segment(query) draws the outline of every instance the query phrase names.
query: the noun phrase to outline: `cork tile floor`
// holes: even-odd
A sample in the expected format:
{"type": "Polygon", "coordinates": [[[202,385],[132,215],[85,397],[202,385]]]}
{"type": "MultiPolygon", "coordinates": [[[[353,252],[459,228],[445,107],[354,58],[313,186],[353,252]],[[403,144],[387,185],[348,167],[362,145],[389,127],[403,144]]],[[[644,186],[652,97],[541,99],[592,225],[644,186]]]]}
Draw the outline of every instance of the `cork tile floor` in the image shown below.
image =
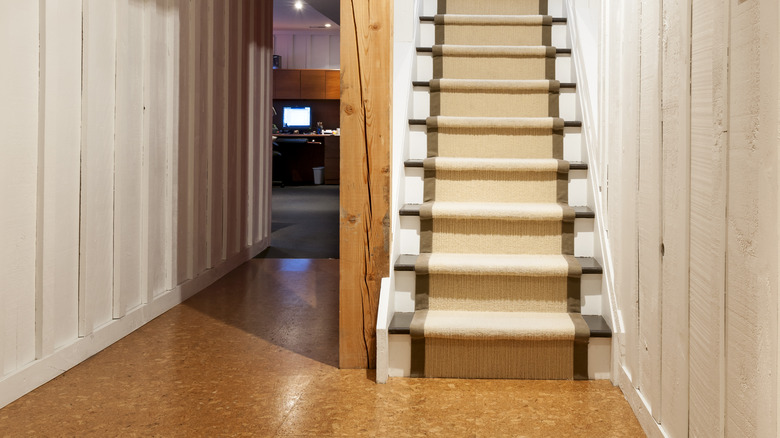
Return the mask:
{"type": "Polygon", "coordinates": [[[581,382],[391,379],[386,385],[375,385],[371,371],[337,369],[338,309],[338,260],[253,259],[204,291],[56,379],[0,410],[0,436],[225,436],[286,437],[367,436],[390,437],[419,436],[454,437],[550,436],[633,437],[645,436],[620,391],[606,382],[581,382]]]}

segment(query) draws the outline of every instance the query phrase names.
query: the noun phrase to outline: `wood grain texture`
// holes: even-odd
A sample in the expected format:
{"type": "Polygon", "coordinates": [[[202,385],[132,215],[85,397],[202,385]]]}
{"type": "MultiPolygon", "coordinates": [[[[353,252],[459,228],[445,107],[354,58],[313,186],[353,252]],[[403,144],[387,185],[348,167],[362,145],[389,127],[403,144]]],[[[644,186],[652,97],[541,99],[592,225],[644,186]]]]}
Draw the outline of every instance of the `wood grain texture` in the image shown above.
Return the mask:
{"type": "Polygon", "coordinates": [[[381,278],[389,274],[389,230],[388,225],[391,130],[392,62],[392,2],[374,3],[346,0],[341,5],[341,84],[341,169],[340,202],[341,206],[340,265],[340,325],[339,360],[341,368],[370,368],[375,366],[376,342],[375,329],[381,278]]]}
{"type": "Polygon", "coordinates": [[[307,99],[322,99],[326,98],[326,75],[324,70],[301,70],[300,73],[301,77],[300,90],[301,97],[307,99]]]}
{"type": "Polygon", "coordinates": [[[726,190],[728,134],[728,0],[715,2],[692,0],[691,82],[690,260],[690,308],[689,373],[690,378],[689,401],[689,431],[691,436],[724,437],[725,381],[724,323],[725,319],[726,190]]]}
{"type": "Polygon", "coordinates": [[[689,268],[690,252],[689,248],[690,224],[690,84],[691,0],[665,0],[663,4],[663,22],[666,28],[663,44],[662,60],[663,82],[662,105],[663,193],[662,240],[664,246],[662,272],[661,358],[661,413],[663,427],[670,436],[687,436],[688,431],[689,367],[689,268]]]}
{"type": "Polygon", "coordinates": [[[79,300],[80,335],[85,336],[112,319],[113,285],[114,172],[116,81],[116,2],[84,1],[83,18],[82,126],[81,165],[80,290],[79,300]]]}
{"type": "Polygon", "coordinates": [[[725,436],[775,436],[777,428],[777,383],[778,255],[777,251],[778,187],[778,70],[778,3],[766,0],[732,1],[730,28],[729,127],[727,203],[726,314],[726,387],[725,436]]]}
{"type": "Polygon", "coordinates": [[[0,53],[6,61],[0,71],[0,100],[3,104],[0,110],[0,179],[0,198],[4,203],[0,211],[0,228],[4,237],[0,246],[0,340],[0,375],[14,371],[19,367],[35,359],[36,341],[35,325],[36,285],[36,225],[37,203],[39,128],[39,2],[26,2],[2,1],[0,5],[0,17],[14,17],[3,21],[0,27],[0,53]]]}
{"type": "Polygon", "coordinates": [[[38,194],[38,220],[39,228],[37,266],[40,277],[40,299],[35,307],[39,317],[35,324],[39,332],[37,358],[46,357],[57,349],[74,341],[78,336],[78,282],[79,220],[81,125],[81,83],[82,15],[81,0],[56,1],[47,0],[41,3],[41,27],[46,30],[41,33],[41,72],[40,99],[43,105],[40,111],[41,136],[38,175],[40,183],[38,194]]]}
{"type": "Polygon", "coordinates": [[[662,177],[661,96],[661,6],[657,1],[643,0],[642,5],[640,124],[639,167],[639,190],[638,197],[640,214],[638,218],[639,264],[639,377],[638,384],[650,407],[651,413],[657,422],[662,422],[661,413],[661,325],[662,311],[661,276],[662,196],[664,184],[662,177]]]}

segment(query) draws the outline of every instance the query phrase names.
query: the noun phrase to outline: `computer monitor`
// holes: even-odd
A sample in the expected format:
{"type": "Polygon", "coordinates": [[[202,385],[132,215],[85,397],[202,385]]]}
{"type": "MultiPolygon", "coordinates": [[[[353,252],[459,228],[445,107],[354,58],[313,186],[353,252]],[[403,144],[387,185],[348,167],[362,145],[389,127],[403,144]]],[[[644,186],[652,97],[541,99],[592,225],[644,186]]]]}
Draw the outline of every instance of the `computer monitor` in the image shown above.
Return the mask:
{"type": "Polygon", "coordinates": [[[311,107],[307,106],[303,107],[293,107],[285,106],[283,109],[283,128],[292,129],[311,129],[311,107]]]}

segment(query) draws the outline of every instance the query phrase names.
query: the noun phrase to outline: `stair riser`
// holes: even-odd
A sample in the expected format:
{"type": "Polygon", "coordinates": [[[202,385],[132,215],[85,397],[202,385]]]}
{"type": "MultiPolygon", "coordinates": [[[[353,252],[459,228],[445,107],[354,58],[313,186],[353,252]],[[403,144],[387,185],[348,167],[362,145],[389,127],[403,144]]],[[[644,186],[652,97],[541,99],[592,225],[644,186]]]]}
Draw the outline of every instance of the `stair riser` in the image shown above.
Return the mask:
{"type": "Polygon", "coordinates": [[[467,253],[476,254],[568,254],[573,255],[573,222],[553,221],[507,221],[503,220],[435,218],[429,221],[421,219],[421,252],[435,252],[463,254],[467,253]]]}
{"type": "MultiPolygon", "coordinates": [[[[416,58],[415,69],[413,76],[415,81],[429,81],[434,78],[434,72],[433,57],[431,53],[418,53],[416,58]]],[[[555,79],[561,82],[574,82],[574,76],[572,70],[571,56],[567,55],[561,54],[554,58],[555,72],[555,76],[548,79],[555,79]]],[[[507,77],[506,79],[526,79],[521,77],[507,77]]],[[[477,65],[478,68],[484,70],[483,66],[477,65]]],[[[493,79],[502,79],[499,77],[493,77],[493,79]]],[[[535,77],[532,79],[539,79],[539,77],[535,77]]],[[[491,71],[487,73],[492,73],[492,69],[491,71]]]]}
{"type": "MultiPolygon", "coordinates": [[[[546,14],[555,17],[562,17],[566,15],[563,0],[547,0],[547,4],[546,8],[547,12],[546,14]]],[[[439,10],[438,7],[438,0],[421,0],[420,9],[420,16],[433,16],[437,14],[439,10]]],[[[488,12],[477,12],[477,14],[488,14],[488,12]]],[[[477,1],[474,1],[475,4],[481,4],[477,1]]],[[[483,11],[485,10],[481,9],[479,10],[483,11]]]]}
{"type": "Polygon", "coordinates": [[[497,92],[493,93],[479,92],[460,92],[447,91],[430,93],[429,108],[432,116],[442,115],[447,116],[478,117],[557,117],[559,112],[559,97],[557,93],[526,92],[522,93],[497,92]]]}
{"type": "Polygon", "coordinates": [[[520,26],[498,25],[491,26],[477,25],[448,25],[446,26],[436,26],[435,39],[436,44],[471,45],[483,45],[492,46],[496,45],[537,46],[541,45],[550,46],[552,41],[552,26],[548,25],[528,26],[520,26]]]}
{"type": "Polygon", "coordinates": [[[557,134],[550,135],[551,130],[539,130],[538,134],[531,131],[508,133],[491,129],[474,130],[456,129],[441,129],[437,131],[428,130],[427,137],[429,151],[437,151],[436,156],[447,157],[478,158],[563,158],[563,130],[557,131],[557,134]]]}
{"type": "MultiPolygon", "coordinates": [[[[568,29],[566,25],[560,24],[552,24],[550,31],[550,45],[557,48],[571,48],[568,36],[568,29]]],[[[435,29],[436,25],[432,22],[421,22],[418,36],[419,38],[416,44],[417,47],[430,47],[436,44],[435,29]]],[[[539,45],[537,43],[533,45],[539,45]]]]}
{"type": "Polygon", "coordinates": [[[433,72],[434,78],[466,79],[492,79],[515,80],[539,79],[544,78],[555,79],[555,58],[527,58],[505,57],[485,57],[433,56],[433,72]]]}
{"type": "MultiPolygon", "coordinates": [[[[409,126],[408,159],[423,159],[428,157],[428,136],[426,126],[417,126],[409,126]]],[[[581,139],[581,128],[565,128],[563,139],[563,159],[570,161],[582,161],[585,156],[581,139]]],[[[577,205],[586,205],[584,203],[577,205]]]]}
{"type": "Polygon", "coordinates": [[[413,119],[425,119],[430,116],[440,115],[470,117],[559,117],[565,120],[573,121],[582,118],[577,113],[577,99],[575,91],[567,88],[559,93],[551,95],[539,94],[474,93],[462,94],[468,100],[468,105],[463,105],[463,99],[446,95],[452,92],[443,93],[439,99],[439,111],[431,110],[431,101],[435,102],[437,98],[434,93],[429,93],[428,87],[415,87],[413,91],[413,119]],[[544,108],[541,112],[537,110],[532,111],[528,108],[540,108],[544,108]]]}
{"type": "MultiPolygon", "coordinates": [[[[389,349],[388,354],[390,362],[389,365],[389,377],[409,377],[411,370],[411,335],[389,335],[388,339],[389,349]]],[[[591,338],[588,345],[588,378],[594,380],[602,380],[610,378],[611,349],[611,338],[591,338]]]]}
{"type": "MultiPolygon", "coordinates": [[[[584,315],[602,315],[602,302],[601,295],[603,276],[602,274],[583,274],[580,280],[580,298],[581,308],[580,312],[584,315]]],[[[413,312],[415,308],[416,284],[416,276],[415,272],[405,271],[395,271],[395,287],[394,308],[396,312],[413,312]]],[[[409,249],[413,251],[414,247],[409,249]]]]}
{"type": "MultiPolygon", "coordinates": [[[[402,202],[408,204],[421,204],[425,202],[424,197],[424,169],[420,168],[405,168],[405,174],[403,187],[404,195],[402,202]]],[[[569,205],[588,205],[587,192],[587,171],[583,170],[570,170],[569,173],[567,192],[569,205]]]]}
{"type": "Polygon", "coordinates": [[[568,198],[567,188],[568,182],[567,174],[560,174],[553,172],[512,173],[508,172],[466,172],[428,171],[424,183],[427,187],[424,201],[485,202],[552,203],[567,202],[568,198]]]}
{"type": "Polygon", "coordinates": [[[549,10],[547,2],[538,0],[492,0],[489,2],[483,2],[471,0],[439,0],[437,11],[440,14],[497,15],[547,15],[549,10]]]}

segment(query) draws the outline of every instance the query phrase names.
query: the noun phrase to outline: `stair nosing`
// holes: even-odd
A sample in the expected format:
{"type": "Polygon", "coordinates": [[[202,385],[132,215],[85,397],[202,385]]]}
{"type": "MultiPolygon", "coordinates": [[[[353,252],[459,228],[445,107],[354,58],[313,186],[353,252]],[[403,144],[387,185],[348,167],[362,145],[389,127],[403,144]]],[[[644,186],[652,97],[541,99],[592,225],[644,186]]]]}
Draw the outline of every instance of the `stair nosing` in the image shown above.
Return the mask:
{"type": "MultiPolygon", "coordinates": [[[[399,211],[399,216],[419,216],[420,212],[420,208],[422,204],[404,204],[399,211]]],[[[595,213],[589,207],[585,206],[571,206],[575,211],[575,218],[595,218],[595,213]]]]}
{"type": "MultiPolygon", "coordinates": [[[[430,81],[412,81],[412,86],[415,87],[430,87],[430,81]]],[[[576,83],[570,82],[560,82],[560,89],[563,89],[576,88],[576,83]]]]}
{"type": "MultiPolygon", "coordinates": [[[[424,168],[424,160],[420,159],[408,159],[404,161],[404,168],[424,168]]],[[[588,170],[588,164],[583,162],[573,161],[569,161],[569,170],[588,170]]]]}
{"type": "MultiPolygon", "coordinates": [[[[555,51],[556,49],[556,55],[563,55],[572,54],[572,49],[570,48],[557,48],[556,46],[555,51]]],[[[433,53],[433,48],[432,46],[430,47],[416,47],[416,52],[419,53],[433,53]]],[[[517,47],[521,47],[523,46],[519,46],[517,47]]]]}
{"type": "MultiPolygon", "coordinates": [[[[394,264],[394,271],[401,272],[415,272],[415,265],[418,255],[408,254],[400,254],[394,264]]],[[[595,274],[603,274],[603,268],[594,257],[575,257],[582,267],[582,274],[586,275],[595,274]]]]}
{"type": "MultiPolygon", "coordinates": [[[[552,23],[555,24],[566,24],[567,22],[567,17],[552,17],[552,23]]],[[[422,22],[434,22],[435,18],[435,16],[419,16],[419,20],[422,22]]],[[[542,14],[537,14],[540,15],[544,15],[542,14]]]]}
{"type": "MultiPolygon", "coordinates": [[[[612,333],[602,315],[582,315],[589,328],[590,334],[590,338],[612,338],[612,333]]],[[[411,322],[413,318],[414,312],[395,312],[388,328],[388,334],[395,335],[409,335],[411,322]]]]}
{"type": "MultiPolygon", "coordinates": [[[[427,126],[427,119],[415,119],[411,118],[413,119],[408,119],[408,124],[411,126],[427,126]]],[[[582,121],[564,121],[564,128],[577,128],[582,127],[582,121]]]]}

